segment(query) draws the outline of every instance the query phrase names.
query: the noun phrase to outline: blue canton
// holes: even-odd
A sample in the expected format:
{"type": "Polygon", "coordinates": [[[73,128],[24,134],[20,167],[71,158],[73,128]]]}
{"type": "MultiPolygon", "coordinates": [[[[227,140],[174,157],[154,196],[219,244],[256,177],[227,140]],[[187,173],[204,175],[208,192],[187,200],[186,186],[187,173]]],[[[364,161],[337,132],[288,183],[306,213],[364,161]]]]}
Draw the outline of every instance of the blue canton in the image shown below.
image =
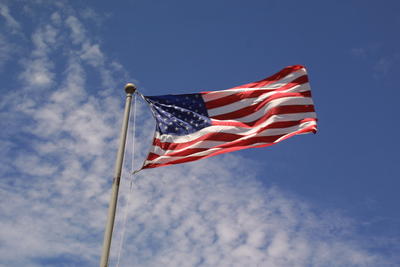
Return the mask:
{"type": "Polygon", "coordinates": [[[168,134],[181,136],[193,133],[205,127],[211,126],[211,121],[209,117],[203,100],[200,94],[185,94],[181,95],[146,96],[145,97],[149,104],[157,122],[157,130],[162,134],[168,134]]]}

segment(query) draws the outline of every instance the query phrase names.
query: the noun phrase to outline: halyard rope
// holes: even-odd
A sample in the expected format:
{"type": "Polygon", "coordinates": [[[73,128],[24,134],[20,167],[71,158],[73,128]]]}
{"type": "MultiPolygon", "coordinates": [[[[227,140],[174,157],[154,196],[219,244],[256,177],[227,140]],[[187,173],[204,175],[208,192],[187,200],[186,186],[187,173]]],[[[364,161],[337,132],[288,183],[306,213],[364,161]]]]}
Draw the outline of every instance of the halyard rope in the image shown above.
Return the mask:
{"type": "MultiPolygon", "coordinates": [[[[133,96],[133,119],[132,140],[132,153],[131,170],[129,176],[130,185],[127,202],[125,203],[124,210],[124,216],[122,224],[122,231],[121,236],[120,245],[118,249],[118,253],[116,266],[119,267],[121,254],[122,254],[124,240],[126,225],[129,209],[131,203],[131,199],[133,186],[133,181],[135,173],[134,172],[134,168],[135,146],[135,142],[136,120],[136,107],[137,103],[136,98],[136,92],[133,96]]],[[[132,116],[132,112],[131,110],[131,114],[132,116]]]]}

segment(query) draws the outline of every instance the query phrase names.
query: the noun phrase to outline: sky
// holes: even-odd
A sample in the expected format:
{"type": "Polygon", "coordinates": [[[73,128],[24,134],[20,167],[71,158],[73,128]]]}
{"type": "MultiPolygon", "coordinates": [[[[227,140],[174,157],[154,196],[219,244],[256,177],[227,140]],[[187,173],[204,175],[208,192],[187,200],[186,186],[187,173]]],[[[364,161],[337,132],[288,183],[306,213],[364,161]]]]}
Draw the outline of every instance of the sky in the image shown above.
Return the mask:
{"type": "Polygon", "coordinates": [[[126,82],[133,82],[144,95],[180,94],[225,89],[267,77],[287,66],[301,64],[307,67],[320,130],[315,134],[297,136],[270,147],[244,150],[190,163],[141,171],[133,178],[129,172],[141,166],[149,149],[155,125],[147,106],[138,98],[133,107],[109,266],[400,266],[400,208],[398,154],[399,149],[397,108],[400,53],[400,3],[396,1],[236,1],[185,1],[181,0],[95,1],[0,0],[0,266],[99,266],[100,256],[125,97],[123,89],[126,82]]]}

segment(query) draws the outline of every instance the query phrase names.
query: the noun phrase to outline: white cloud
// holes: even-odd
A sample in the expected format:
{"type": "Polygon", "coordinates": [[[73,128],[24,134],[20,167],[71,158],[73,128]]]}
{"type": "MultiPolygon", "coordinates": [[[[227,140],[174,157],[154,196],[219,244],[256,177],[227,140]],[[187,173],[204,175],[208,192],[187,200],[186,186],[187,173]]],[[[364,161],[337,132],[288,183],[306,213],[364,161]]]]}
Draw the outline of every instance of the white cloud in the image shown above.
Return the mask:
{"type": "Polygon", "coordinates": [[[1,16],[5,19],[7,26],[8,26],[13,30],[11,31],[16,32],[20,29],[20,25],[14,18],[10,13],[8,6],[7,7],[4,3],[0,3],[0,16],[1,16]]]}
{"type": "Polygon", "coordinates": [[[58,12],[54,12],[51,16],[51,21],[56,25],[60,25],[61,23],[61,16],[58,12]]]}
{"type": "Polygon", "coordinates": [[[8,6],[4,3],[0,3],[0,34],[0,71],[2,71],[4,66],[6,62],[15,57],[18,47],[11,43],[10,39],[20,37],[21,35],[20,29],[20,25],[14,18],[10,13],[8,6]],[[2,22],[4,18],[5,23],[2,22]]]}
{"type": "Polygon", "coordinates": [[[84,60],[85,60],[94,67],[98,67],[103,65],[104,63],[104,58],[103,54],[100,49],[98,44],[92,45],[85,43],[83,46],[81,58],[84,60]]]}
{"type": "Polygon", "coordinates": [[[370,43],[364,46],[351,49],[351,54],[355,57],[363,60],[362,64],[366,64],[370,66],[373,72],[372,76],[376,79],[381,79],[387,75],[391,72],[396,70],[395,66],[399,62],[400,58],[400,54],[397,52],[392,52],[388,44],[380,42],[376,42],[374,43],[370,43]],[[386,51],[386,55],[382,54],[382,51],[386,51]]]}
{"type": "Polygon", "coordinates": [[[100,15],[97,13],[91,8],[85,8],[79,11],[81,17],[86,20],[90,20],[90,21],[95,23],[98,26],[100,26],[106,18],[110,16],[109,15],[103,14],[100,15]]]}
{"type": "Polygon", "coordinates": [[[16,158],[14,162],[14,166],[20,170],[22,174],[28,174],[34,176],[48,176],[52,175],[57,171],[57,167],[44,160],[43,162],[39,157],[32,154],[21,154],[16,158]]]}
{"type": "Polygon", "coordinates": [[[56,43],[56,39],[58,32],[56,28],[51,25],[45,25],[32,35],[32,43],[34,44],[35,48],[32,55],[38,57],[45,56],[47,51],[51,49],[56,43]]]}
{"type": "Polygon", "coordinates": [[[4,35],[0,34],[0,69],[1,71],[3,67],[6,62],[7,61],[11,58],[12,48],[11,46],[6,39],[4,35]]]}
{"type": "Polygon", "coordinates": [[[54,83],[55,74],[53,70],[54,66],[53,62],[50,59],[50,55],[56,47],[56,39],[58,34],[58,30],[54,27],[50,25],[40,26],[37,31],[32,34],[32,41],[34,48],[29,58],[22,59],[21,62],[25,70],[19,75],[20,79],[26,83],[25,87],[41,88],[45,88],[50,86],[54,83]]]}
{"type": "Polygon", "coordinates": [[[53,82],[54,73],[51,71],[52,63],[48,61],[44,58],[37,58],[39,59],[34,59],[22,63],[25,67],[25,72],[21,73],[20,78],[25,82],[27,87],[46,87],[50,86],[53,82]]]}
{"type": "Polygon", "coordinates": [[[85,31],[80,21],[74,16],[70,16],[66,19],[66,23],[67,25],[70,29],[71,33],[70,35],[74,44],[78,44],[83,42],[85,39],[85,31]]]}
{"type": "Polygon", "coordinates": [[[393,53],[392,55],[388,56],[381,56],[375,64],[374,68],[375,72],[382,75],[386,75],[392,71],[397,69],[395,67],[400,60],[400,53],[393,53]]]}
{"type": "MultiPolygon", "coordinates": [[[[115,64],[111,63],[109,66],[105,67],[105,57],[98,43],[95,43],[86,36],[86,31],[81,22],[74,16],[68,16],[65,22],[70,31],[70,37],[73,44],[80,46],[80,50],[78,53],[82,61],[97,69],[100,75],[103,87],[108,88],[112,87],[115,83],[113,76],[113,74],[118,72],[121,75],[125,75],[124,71],[115,64]]],[[[85,16],[85,18],[89,18],[93,20],[97,23],[100,23],[100,20],[96,19],[97,15],[95,14],[93,10],[88,9],[88,10],[82,12],[85,16]]]]}
{"type": "Polygon", "coordinates": [[[355,48],[351,49],[351,54],[356,57],[365,58],[367,56],[368,50],[366,48],[362,47],[357,47],[359,48],[355,48]]]}

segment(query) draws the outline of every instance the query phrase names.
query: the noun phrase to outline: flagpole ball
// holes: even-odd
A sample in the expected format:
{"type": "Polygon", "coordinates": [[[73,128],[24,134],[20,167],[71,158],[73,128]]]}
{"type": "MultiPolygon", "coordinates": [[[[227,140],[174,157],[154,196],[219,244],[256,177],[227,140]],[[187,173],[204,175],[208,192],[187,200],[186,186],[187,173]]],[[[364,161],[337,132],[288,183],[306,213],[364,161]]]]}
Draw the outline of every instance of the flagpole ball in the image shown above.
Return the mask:
{"type": "Polygon", "coordinates": [[[136,85],[132,83],[127,83],[125,86],[125,92],[128,94],[133,94],[136,90],[136,85]]]}

